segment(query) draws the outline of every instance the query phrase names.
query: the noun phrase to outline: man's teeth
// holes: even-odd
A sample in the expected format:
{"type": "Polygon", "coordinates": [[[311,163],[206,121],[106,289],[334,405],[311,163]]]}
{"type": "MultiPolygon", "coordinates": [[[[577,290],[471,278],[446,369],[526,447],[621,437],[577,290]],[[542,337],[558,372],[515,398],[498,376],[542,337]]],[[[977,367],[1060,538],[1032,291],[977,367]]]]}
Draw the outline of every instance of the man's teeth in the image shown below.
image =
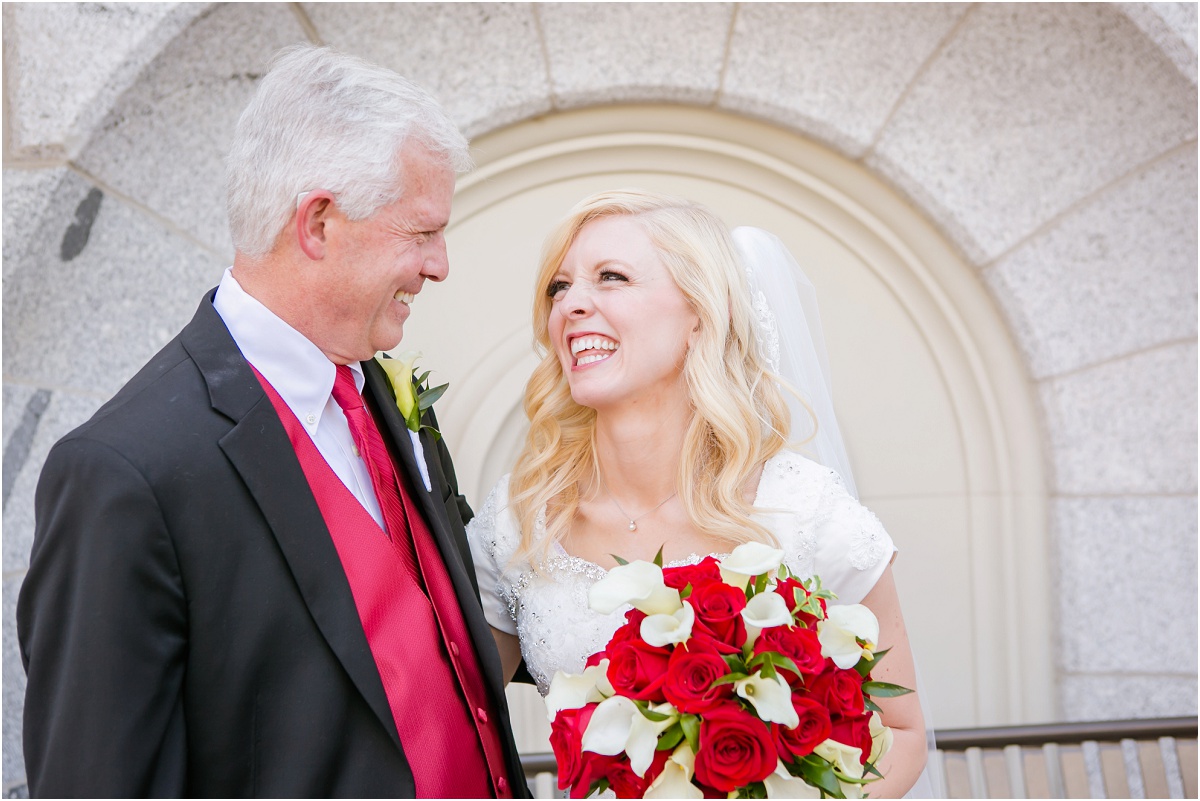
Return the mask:
{"type": "Polygon", "coordinates": [[[411,304],[415,297],[416,294],[402,291],[397,291],[394,296],[394,299],[406,304],[411,304]]]}
{"type": "Polygon", "coordinates": [[[581,337],[574,339],[571,343],[571,352],[574,355],[586,350],[596,349],[607,350],[615,350],[619,347],[618,343],[608,338],[596,336],[589,337],[581,337]]]}

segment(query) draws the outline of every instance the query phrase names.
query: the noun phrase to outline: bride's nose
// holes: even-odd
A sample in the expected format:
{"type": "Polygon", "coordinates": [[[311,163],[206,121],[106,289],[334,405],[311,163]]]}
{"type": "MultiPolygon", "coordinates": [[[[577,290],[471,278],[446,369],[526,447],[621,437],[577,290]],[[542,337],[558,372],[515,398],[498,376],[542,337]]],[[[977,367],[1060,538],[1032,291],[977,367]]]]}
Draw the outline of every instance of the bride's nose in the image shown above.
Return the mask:
{"type": "Polygon", "coordinates": [[[578,317],[585,316],[593,309],[590,287],[586,286],[581,282],[570,286],[562,302],[563,311],[565,315],[578,317]]]}

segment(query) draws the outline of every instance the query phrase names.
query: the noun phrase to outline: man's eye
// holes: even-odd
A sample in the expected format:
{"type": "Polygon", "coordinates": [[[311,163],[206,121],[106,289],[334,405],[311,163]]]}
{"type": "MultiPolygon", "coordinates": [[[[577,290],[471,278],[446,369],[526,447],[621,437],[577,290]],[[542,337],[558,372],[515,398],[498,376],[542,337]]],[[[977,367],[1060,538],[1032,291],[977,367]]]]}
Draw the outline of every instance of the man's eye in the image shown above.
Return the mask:
{"type": "Polygon", "coordinates": [[[557,281],[552,281],[547,288],[547,296],[554,299],[558,299],[562,294],[566,292],[569,287],[569,283],[559,280],[557,281]]]}

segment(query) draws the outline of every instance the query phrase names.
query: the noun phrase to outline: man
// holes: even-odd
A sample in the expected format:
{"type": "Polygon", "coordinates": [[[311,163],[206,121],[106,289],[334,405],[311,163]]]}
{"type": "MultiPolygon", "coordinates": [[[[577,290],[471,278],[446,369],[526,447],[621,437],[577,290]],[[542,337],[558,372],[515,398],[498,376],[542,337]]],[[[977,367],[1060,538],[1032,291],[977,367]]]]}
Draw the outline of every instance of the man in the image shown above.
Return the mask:
{"type": "Polygon", "coordinates": [[[498,656],[480,607],[463,526],[472,513],[460,494],[446,447],[426,428],[411,432],[396,405],[414,390],[407,380],[393,388],[374,354],[398,345],[411,305],[425,284],[447,276],[445,238],[456,172],[469,166],[466,142],[430,96],[395,73],[306,44],[281,51],[240,120],[228,162],[230,226],[236,250],[234,263],[185,328],[89,421],[54,446],[39,481],[32,562],[18,604],[19,639],[28,677],[23,737],[30,791],[45,796],[507,796],[527,794],[509,725],[498,656]]]}

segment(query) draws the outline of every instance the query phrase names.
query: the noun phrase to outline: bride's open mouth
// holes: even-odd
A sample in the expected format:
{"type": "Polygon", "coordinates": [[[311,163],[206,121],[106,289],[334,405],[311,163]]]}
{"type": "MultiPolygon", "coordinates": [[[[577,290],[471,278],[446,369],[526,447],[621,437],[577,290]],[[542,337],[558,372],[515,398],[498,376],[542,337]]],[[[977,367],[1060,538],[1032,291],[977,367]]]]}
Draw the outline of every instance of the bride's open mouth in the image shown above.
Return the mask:
{"type": "Polygon", "coordinates": [[[611,357],[619,347],[619,343],[605,336],[592,334],[588,334],[573,338],[570,342],[570,348],[574,360],[573,367],[581,367],[603,361],[611,357]]]}

